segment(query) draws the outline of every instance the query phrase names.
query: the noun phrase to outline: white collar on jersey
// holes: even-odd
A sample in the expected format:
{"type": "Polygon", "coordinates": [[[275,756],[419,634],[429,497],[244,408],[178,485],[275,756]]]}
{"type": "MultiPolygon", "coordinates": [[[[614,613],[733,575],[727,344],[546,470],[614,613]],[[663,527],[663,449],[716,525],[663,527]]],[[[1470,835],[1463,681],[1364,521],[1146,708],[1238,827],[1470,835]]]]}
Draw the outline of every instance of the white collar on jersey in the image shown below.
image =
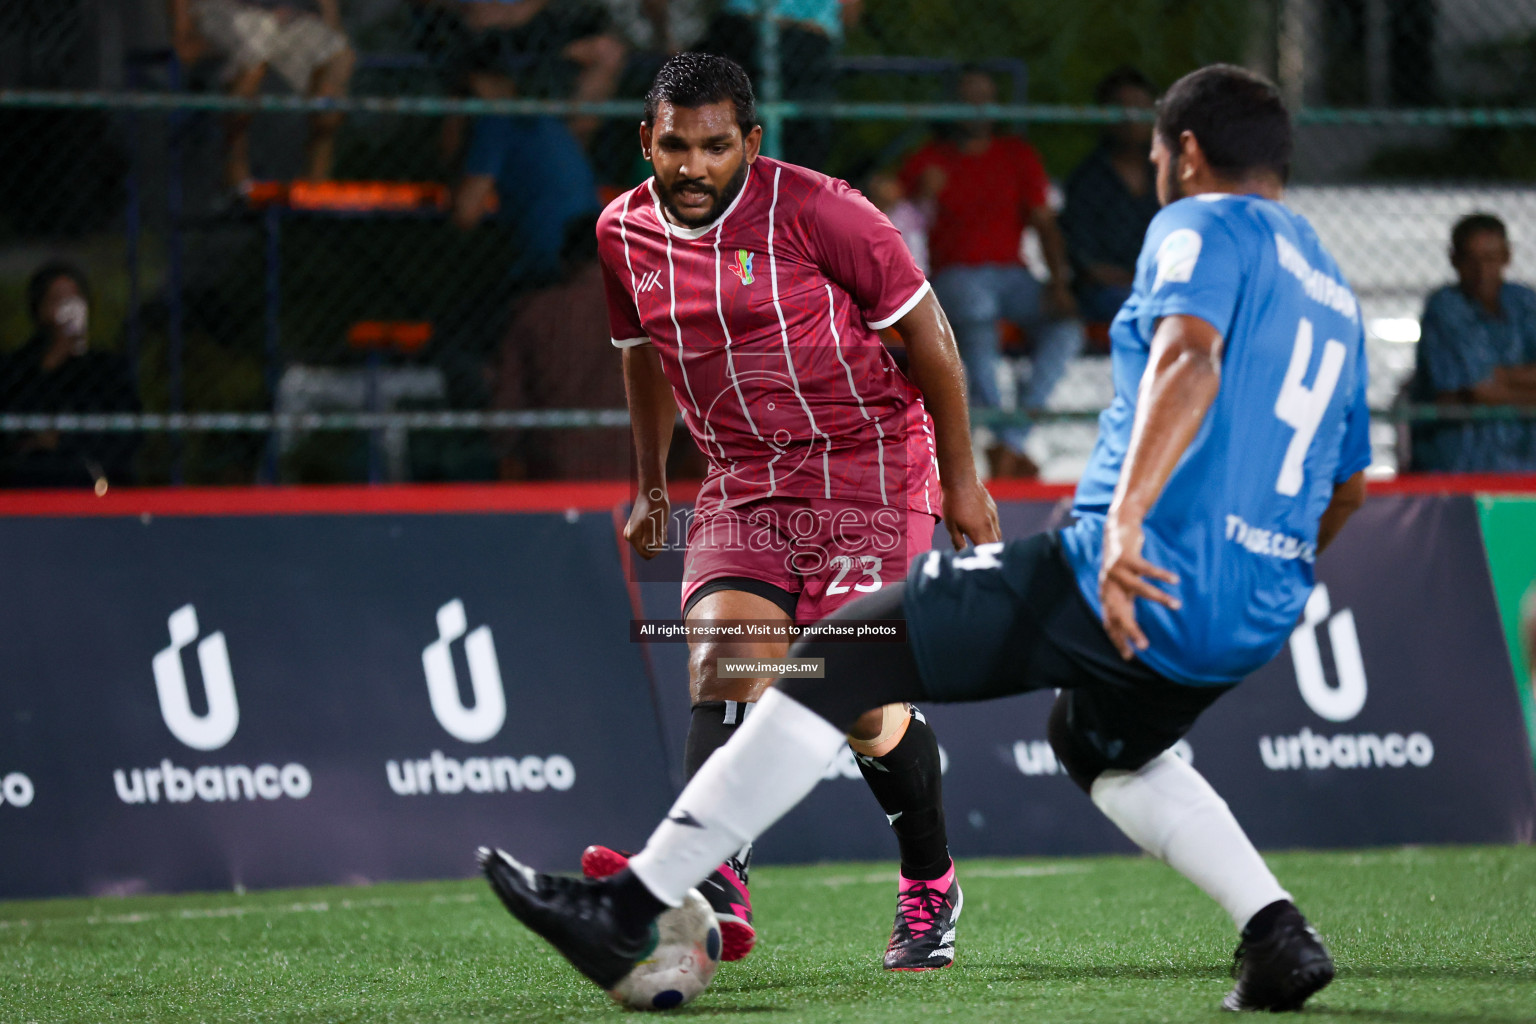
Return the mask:
{"type": "Polygon", "coordinates": [[[749,164],[741,189],[721,216],[709,224],[699,228],[683,228],[670,221],[662,207],[656,190],[654,176],[646,182],[652,196],[657,217],[669,233],[676,237],[692,240],[697,240],[724,223],[745,196],[751,181],[752,165],[749,164]]]}

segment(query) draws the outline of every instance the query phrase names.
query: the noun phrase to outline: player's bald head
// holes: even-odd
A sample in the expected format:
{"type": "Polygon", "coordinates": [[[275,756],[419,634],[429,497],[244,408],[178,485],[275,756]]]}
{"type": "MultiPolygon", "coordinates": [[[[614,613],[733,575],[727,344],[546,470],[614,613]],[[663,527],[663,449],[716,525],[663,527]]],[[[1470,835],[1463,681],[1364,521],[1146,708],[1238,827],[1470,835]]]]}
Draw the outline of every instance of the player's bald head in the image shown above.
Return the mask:
{"type": "Polygon", "coordinates": [[[1288,179],[1293,146],[1291,119],[1275,86],[1263,77],[1234,65],[1210,65],[1182,77],[1169,88],[1157,106],[1156,134],[1169,149],[1177,152],[1185,131],[1197,141],[1211,172],[1234,181],[1266,173],[1276,175],[1282,183],[1288,179]]]}
{"type": "Polygon", "coordinates": [[[659,70],[645,99],[645,123],[655,125],[661,103],[668,103],[675,107],[697,108],[729,101],[735,109],[735,119],[743,137],[747,136],[756,124],[755,97],[750,79],[742,67],[729,59],[715,55],[685,51],[669,58],[659,70]]]}

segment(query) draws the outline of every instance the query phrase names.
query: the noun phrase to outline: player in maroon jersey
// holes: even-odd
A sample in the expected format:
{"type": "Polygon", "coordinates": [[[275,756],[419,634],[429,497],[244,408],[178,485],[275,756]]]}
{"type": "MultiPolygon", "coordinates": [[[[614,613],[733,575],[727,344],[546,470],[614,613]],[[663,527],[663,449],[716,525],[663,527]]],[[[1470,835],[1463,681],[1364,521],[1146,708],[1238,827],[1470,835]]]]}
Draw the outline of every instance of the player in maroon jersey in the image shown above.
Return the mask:
{"type": "MultiPolygon", "coordinates": [[[[740,67],[724,58],[685,52],[666,62],[650,91],[639,137],[655,176],[611,203],[597,225],[613,341],[621,350],[637,455],[639,493],[624,537],[646,559],[661,549],[670,512],[663,466],[678,411],[710,464],[688,532],[682,599],[689,625],[712,621],[814,622],[847,601],[903,578],[910,559],[928,548],[941,512],[955,547],[998,539],[997,512],[973,465],[963,370],[947,319],[891,222],[845,182],[761,155],[751,83],[740,67]],[[876,332],[894,325],[908,346],[909,375],[900,372],[876,332]]],[[[898,835],[902,865],[896,924],[884,961],[888,969],[923,969],[950,965],[961,898],[943,824],[938,743],[920,713],[906,704],[866,714],[848,736],[858,764],[898,835]]],[[[710,640],[690,643],[691,722],[684,759],[690,777],[730,736],[770,680],[720,677],[719,658],[783,658],[788,640],[710,640]]],[[[745,847],[700,887],[720,917],[727,960],[745,955],[753,943],[745,847]]],[[[589,875],[618,871],[624,856],[595,846],[582,859],[589,875]]]]}

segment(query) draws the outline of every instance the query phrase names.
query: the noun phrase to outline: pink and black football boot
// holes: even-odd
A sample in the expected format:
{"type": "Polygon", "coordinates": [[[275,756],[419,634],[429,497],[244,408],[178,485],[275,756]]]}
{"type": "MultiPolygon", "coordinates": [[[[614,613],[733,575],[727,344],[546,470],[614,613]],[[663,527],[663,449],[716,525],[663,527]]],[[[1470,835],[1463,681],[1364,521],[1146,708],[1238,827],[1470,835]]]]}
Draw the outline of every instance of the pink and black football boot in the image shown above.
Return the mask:
{"type": "Polygon", "coordinates": [[[884,959],[884,967],[889,970],[918,971],[949,967],[954,962],[956,926],[964,902],[952,861],[949,871],[941,878],[931,881],[911,880],[901,876],[894,928],[884,959]]]}

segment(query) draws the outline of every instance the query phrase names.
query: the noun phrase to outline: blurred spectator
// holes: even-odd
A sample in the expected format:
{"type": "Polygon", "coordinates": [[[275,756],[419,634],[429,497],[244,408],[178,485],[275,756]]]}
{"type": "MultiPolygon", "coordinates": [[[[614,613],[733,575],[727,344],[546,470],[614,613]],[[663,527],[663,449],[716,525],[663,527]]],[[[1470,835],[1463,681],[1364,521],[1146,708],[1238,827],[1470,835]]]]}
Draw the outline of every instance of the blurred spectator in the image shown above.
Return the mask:
{"type": "MultiPolygon", "coordinates": [[[[1110,322],[1131,292],[1136,263],[1147,227],[1158,211],[1154,169],[1149,156],[1152,133],[1151,121],[1125,121],[1109,126],[1099,147],[1074,170],[1067,181],[1062,226],[1074,273],[1074,290],[1084,316],[1091,321],[1110,322]]],[[[1151,83],[1135,69],[1124,67],[1109,74],[1096,88],[1094,98],[1096,105],[1151,110],[1157,95],[1151,83]]]]}
{"type": "MultiPolygon", "coordinates": [[[[602,101],[615,95],[627,50],[625,42],[612,32],[607,0],[410,0],[417,9],[420,44],[433,56],[452,90],[487,99],[520,97],[566,97],[581,101],[602,101]]],[[[571,117],[568,127],[584,143],[601,122],[597,117],[571,117]]]]}
{"type": "MultiPolygon", "coordinates": [[[[0,409],[13,414],[132,413],[140,411],[129,363],[118,355],[89,351],[90,288],[84,274],[70,263],[50,262],[39,268],[28,281],[27,304],[36,329],[26,343],[0,363],[0,409]]],[[[3,452],[0,474],[4,486],[43,488],[91,486],[131,482],[131,464],[136,445],[135,435],[128,433],[103,434],[47,430],[34,433],[0,435],[3,452]]]]}
{"type": "MultiPolygon", "coordinates": [[[[634,52],[662,58],[690,49],[703,37],[708,25],[705,0],[604,0],[611,20],[612,30],[634,52]]],[[[653,66],[644,77],[648,84],[657,68],[653,66]]]]}
{"type": "MultiPolygon", "coordinates": [[[[622,366],[611,345],[593,215],[571,221],[561,253],[564,275],[560,283],[531,294],[519,303],[502,345],[495,377],[493,404],[496,409],[527,409],[626,408],[622,366]]],[[[608,429],[562,429],[519,432],[501,437],[502,478],[517,479],[567,480],[587,478],[628,479],[631,469],[631,445],[628,427],[608,429]]]]}
{"type": "MultiPolygon", "coordinates": [[[[982,408],[1006,408],[999,381],[999,320],[1011,321],[1027,334],[1033,346],[1029,379],[1018,404],[1029,413],[1043,408],[1071,359],[1082,350],[1084,338],[1071,291],[1064,240],[1049,202],[1050,184],[1036,151],[1021,138],[994,134],[992,123],[981,119],[960,123],[956,139],[929,143],[911,156],[899,175],[906,192],[922,203],[934,203],[934,219],[929,241],[935,291],[953,325],[969,380],[972,403],[982,408]],[[1020,250],[1025,226],[1035,227],[1051,278],[1044,286],[1025,267],[1020,250]]],[[[1039,471],[1023,449],[1028,427],[1008,427],[988,453],[993,476],[1033,476],[1039,471]]],[[[960,80],[960,100],[974,104],[996,103],[996,82],[985,73],[969,69],[960,80]]]]}
{"type": "MultiPolygon", "coordinates": [[[[1416,401],[1450,404],[1536,406],[1536,291],[1503,280],[1512,255],[1504,223],[1491,214],[1476,213],[1463,218],[1453,228],[1450,258],[1459,282],[1435,291],[1427,300],[1422,319],[1417,370],[1410,391],[1416,401]]],[[[1459,472],[1505,472],[1536,471],[1536,420],[1426,423],[1414,431],[1413,461],[1416,469],[1459,472]]]]}
{"type": "MultiPolygon", "coordinates": [[[[174,47],[181,62],[191,65],[209,53],[225,60],[224,80],[232,96],[247,98],[256,96],[270,68],[297,92],[312,98],[337,98],[345,96],[356,58],[340,25],[339,0],[170,0],[174,47]]],[[[308,180],[330,179],[334,161],[334,142],[343,114],[331,112],[312,114],[303,173],[308,180]]],[[[237,112],[227,119],[226,184],[235,189],[242,189],[252,178],[249,142],[251,115],[237,112]]]]}
{"type": "Polygon", "coordinates": [[[594,174],[582,149],[561,119],[551,116],[492,116],[475,119],[461,178],[454,192],[452,214],[453,223],[466,231],[480,222],[495,197],[498,215],[512,223],[520,250],[512,261],[511,275],[515,278],[551,278],[558,273],[560,251],[568,224],[583,214],[595,214],[600,208],[594,174]]]}
{"type": "Polygon", "coordinates": [[[931,209],[909,199],[898,176],[888,171],[878,171],[870,176],[867,186],[868,198],[891,222],[901,234],[915,262],[925,275],[930,273],[928,238],[932,217],[931,209]]]}
{"type": "MultiPolygon", "coordinates": [[[[855,25],[863,9],[861,0],[761,0],[725,0],[699,50],[731,58],[747,70],[761,99],[765,98],[760,55],[761,31],[759,19],[764,8],[770,8],[778,29],[781,99],[802,102],[829,102],[836,99],[836,60],[846,29],[855,25]]],[[[820,170],[824,168],[832,146],[833,128],[828,119],[796,119],[783,124],[782,153],[787,161],[820,170]]]]}

